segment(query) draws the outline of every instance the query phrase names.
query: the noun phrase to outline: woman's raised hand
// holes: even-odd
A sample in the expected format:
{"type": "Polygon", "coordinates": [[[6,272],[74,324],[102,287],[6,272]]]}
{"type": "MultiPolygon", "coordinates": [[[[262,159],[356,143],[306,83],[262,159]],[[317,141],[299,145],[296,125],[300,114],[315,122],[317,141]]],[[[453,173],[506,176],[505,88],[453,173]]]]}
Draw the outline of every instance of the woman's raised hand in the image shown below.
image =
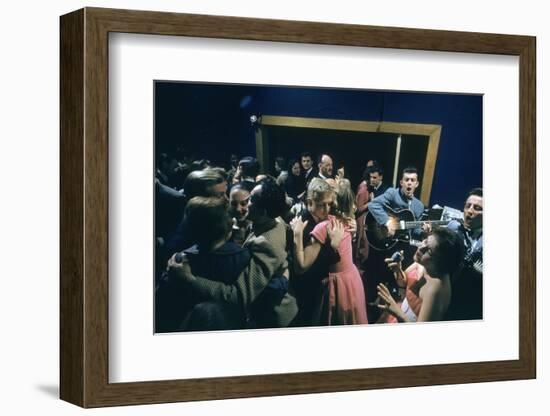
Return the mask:
{"type": "Polygon", "coordinates": [[[296,216],[290,223],[290,225],[292,229],[295,236],[302,235],[303,235],[303,231],[306,226],[308,222],[308,219],[304,222],[300,216],[296,216]]]}

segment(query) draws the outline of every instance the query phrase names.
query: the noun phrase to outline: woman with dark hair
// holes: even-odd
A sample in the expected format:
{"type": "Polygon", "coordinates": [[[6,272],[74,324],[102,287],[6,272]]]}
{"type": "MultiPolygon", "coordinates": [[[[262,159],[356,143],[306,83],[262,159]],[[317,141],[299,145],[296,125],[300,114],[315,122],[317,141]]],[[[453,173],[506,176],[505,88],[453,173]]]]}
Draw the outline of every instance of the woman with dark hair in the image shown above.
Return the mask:
{"type": "Polygon", "coordinates": [[[286,224],[279,218],[287,209],[284,192],[272,178],[266,178],[254,187],[250,195],[248,210],[248,218],[252,223],[252,230],[242,247],[249,250],[251,257],[249,263],[234,282],[213,281],[196,274],[185,255],[179,262],[175,255],[168,261],[168,268],[172,276],[183,284],[187,290],[209,300],[222,301],[239,306],[243,311],[249,327],[285,327],[290,325],[297,313],[296,300],[287,292],[288,282],[286,239],[286,224]]]}
{"type": "Polygon", "coordinates": [[[274,165],[273,176],[277,178],[283,173],[284,173],[287,166],[286,162],[284,158],[280,156],[279,156],[275,158],[274,165]]]}
{"type": "Polygon", "coordinates": [[[458,234],[446,228],[436,228],[420,245],[414,256],[414,263],[403,272],[400,261],[386,259],[387,266],[393,271],[398,286],[406,288],[405,297],[401,304],[397,303],[391,295],[387,287],[382,283],[378,285],[378,294],[385,303],[377,306],[388,314],[385,319],[386,322],[417,322],[442,320],[449,306],[451,298],[451,277],[458,269],[462,261],[464,248],[458,234]]]}
{"type": "Polygon", "coordinates": [[[305,184],[303,176],[301,175],[300,164],[297,159],[290,159],[288,166],[288,170],[287,174],[283,177],[280,176],[278,179],[278,183],[282,185],[287,195],[287,196],[291,198],[293,203],[297,203],[302,193],[304,192],[305,184]]]}

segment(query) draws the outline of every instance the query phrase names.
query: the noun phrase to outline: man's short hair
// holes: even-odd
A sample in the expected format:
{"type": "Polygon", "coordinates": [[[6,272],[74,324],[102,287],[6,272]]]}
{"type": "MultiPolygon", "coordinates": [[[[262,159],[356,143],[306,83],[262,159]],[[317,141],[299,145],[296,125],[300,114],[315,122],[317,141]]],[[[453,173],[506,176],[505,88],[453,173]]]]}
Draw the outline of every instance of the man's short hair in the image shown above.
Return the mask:
{"type": "Polygon", "coordinates": [[[380,176],[383,176],[384,172],[382,167],[378,164],[376,163],[368,168],[369,172],[369,174],[372,173],[379,173],[380,176]]]}
{"type": "Polygon", "coordinates": [[[308,157],[313,160],[312,154],[309,152],[302,152],[300,158],[300,159],[306,157],[308,157]]]}
{"type": "Polygon", "coordinates": [[[228,235],[232,226],[232,219],[228,212],[228,204],[227,199],[211,197],[197,196],[190,199],[185,209],[184,217],[185,227],[188,231],[192,241],[202,247],[208,247],[228,235]]]}
{"type": "Polygon", "coordinates": [[[331,156],[325,153],[323,153],[319,155],[317,159],[317,164],[318,164],[322,163],[322,159],[325,155],[326,156],[330,157],[331,156]]]}
{"type": "Polygon", "coordinates": [[[468,193],[468,197],[474,195],[474,196],[483,197],[483,193],[482,188],[478,187],[479,188],[474,188],[468,193]]]}
{"type": "Polygon", "coordinates": [[[320,178],[313,178],[308,187],[307,192],[307,200],[316,201],[320,201],[326,193],[332,193],[333,191],[330,185],[324,180],[320,178]]]}
{"type": "Polygon", "coordinates": [[[209,166],[205,169],[208,170],[212,170],[218,172],[223,178],[227,180],[228,176],[226,169],[222,168],[224,167],[216,166],[209,166]]]}
{"type": "Polygon", "coordinates": [[[274,178],[269,176],[262,179],[258,184],[261,188],[261,193],[258,198],[254,201],[256,208],[265,210],[268,217],[272,218],[276,218],[285,214],[288,209],[285,192],[282,187],[277,184],[274,178]]]}
{"type": "Polygon", "coordinates": [[[435,253],[437,266],[439,272],[446,273],[452,275],[457,271],[463,260],[464,254],[464,244],[460,236],[455,232],[446,228],[435,228],[431,234],[437,239],[437,248],[435,253]]]}
{"type": "Polygon", "coordinates": [[[260,166],[258,161],[256,158],[248,156],[241,159],[238,164],[241,168],[241,172],[243,176],[255,178],[258,175],[260,166]]]}
{"type": "Polygon", "coordinates": [[[407,166],[409,167],[405,167],[402,172],[402,177],[401,175],[402,179],[404,175],[407,174],[416,174],[418,178],[418,171],[416,167],[412,166],[407,166]]]}
{"type": "Polygon", "coordinates": [[[370,174],[378,172],[380,176],[383,176],[384,172],[383,173],[383,168],[375,161],[373,165],[371,166],[367,166],[363,172],[362,179],[367,182],[370,180],[370,174]]]}
{"type": "Polygon", "coordinates": [[[184,182],[184,191],[187,198],[190,199],[196,196],[208,196],[208,188],[227,181],[216,169],[205,169],[203,170],[197,170],[190,172],[184,182]]]}

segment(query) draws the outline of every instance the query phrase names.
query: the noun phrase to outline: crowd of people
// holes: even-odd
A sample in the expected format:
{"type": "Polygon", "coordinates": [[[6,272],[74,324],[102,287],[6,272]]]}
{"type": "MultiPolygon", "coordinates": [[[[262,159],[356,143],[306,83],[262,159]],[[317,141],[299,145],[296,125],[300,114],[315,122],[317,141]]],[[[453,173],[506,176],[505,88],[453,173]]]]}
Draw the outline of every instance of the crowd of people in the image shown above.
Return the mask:
{"type": "Polygon", "coordinates": [[[384,180],[384,169],[374,160],[369,160],[355,193],[343,167],[334,172],[331,155],[321,154],[315,160],[309,152],[295,159],[276,158],[272,172],[261,171],[259,162],[252,156],[238,158],[233,154],[227,167],[214,166],[206,159],[190,161],[161,154],[157,162],[155,180],[155,236],[156,240],[155,331],[161,332],[365,324],[474,319],[482,319],[482,225],[483,197],[481,188],[473,189],[466,198],[463,218],[438,227],[423,219],[426,209],[414,193],[419,185],[418,171],[413,167],[404,168],[398,187],[390,187],[384,180]],[[388,250],[371,247],[367,238],[365,218],[370,214],[389,239],[399,232],[399,226],[388,210],[408,209],[419,224],[408,233],[420,242],[417,247],[401,241],[388,250]]]}

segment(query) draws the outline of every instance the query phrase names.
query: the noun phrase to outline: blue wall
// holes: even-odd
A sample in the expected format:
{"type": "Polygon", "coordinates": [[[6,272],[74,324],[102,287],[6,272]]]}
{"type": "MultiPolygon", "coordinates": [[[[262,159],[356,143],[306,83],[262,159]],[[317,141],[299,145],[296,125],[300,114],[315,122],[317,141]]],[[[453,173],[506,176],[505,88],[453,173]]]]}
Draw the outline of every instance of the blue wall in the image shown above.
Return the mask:
{"type": "Polygon", "coordinates": [[[255,154],[254,131],[249,121],[250,115],[273,115],[375,121],[406,122],[443,125],[431,197],[430,205],[436,203],[461,208],[466,194],[472,187],[482,186],[482,96],[476,95],[390,92],[307,88],[175,83],[157,82],[155,92],[156,113],[155,134],[158,149],[168,149],[183,142],[200,157],[207,157],[212,160],[227,161],[231,152],[241,155],[255,154]]]}

